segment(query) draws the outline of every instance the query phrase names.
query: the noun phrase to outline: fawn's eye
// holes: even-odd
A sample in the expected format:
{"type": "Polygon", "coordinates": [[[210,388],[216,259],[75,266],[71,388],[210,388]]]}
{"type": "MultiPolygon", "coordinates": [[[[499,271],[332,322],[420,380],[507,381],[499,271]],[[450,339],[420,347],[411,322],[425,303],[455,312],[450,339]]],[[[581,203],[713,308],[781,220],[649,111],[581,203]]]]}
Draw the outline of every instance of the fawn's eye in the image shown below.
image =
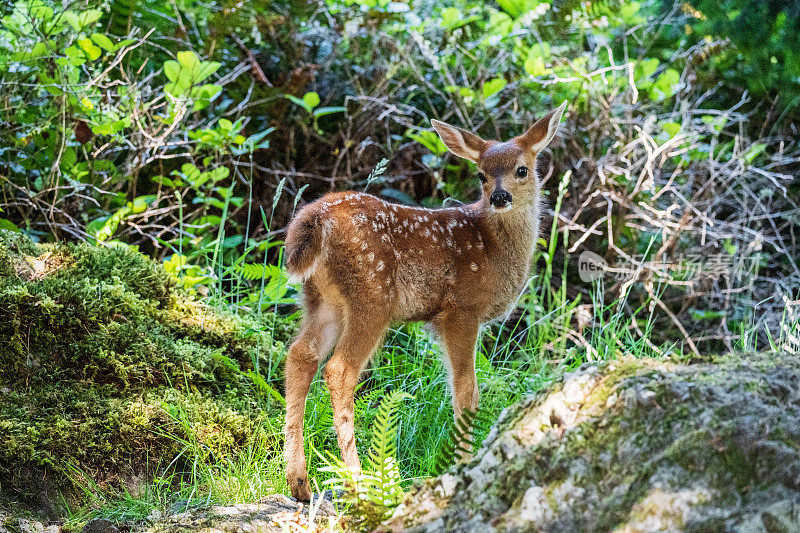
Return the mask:
{"type": "Polygon", "coordinates": [[[518,177],[523,178],[527,177],[528,172],[528,168],[524,166],[520,166],[522,167],[517,168],[516,173],[518,177]]]}
{"type": "Polygon", "coordinates": [[[482,173],[478,172],[478,177],[482,184],[487,182],[487,180],[486,176],[482,173]]]}

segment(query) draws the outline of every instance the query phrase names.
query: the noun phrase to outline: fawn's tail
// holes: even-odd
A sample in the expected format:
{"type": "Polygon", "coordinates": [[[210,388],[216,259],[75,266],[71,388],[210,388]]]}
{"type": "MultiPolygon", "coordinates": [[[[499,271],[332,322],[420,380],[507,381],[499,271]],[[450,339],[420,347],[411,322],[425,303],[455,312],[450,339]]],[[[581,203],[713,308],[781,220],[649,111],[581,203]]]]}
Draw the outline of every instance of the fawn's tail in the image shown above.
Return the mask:
{"type": "Polygon", "coordinates": [[[287,236],[285,242],[285,264],[293,282],[303,281],[313,274],[323,253],[323,225],[322,216],[316,203],[312,203],[306,206],[296,215],[287,228],[287,236]]]}

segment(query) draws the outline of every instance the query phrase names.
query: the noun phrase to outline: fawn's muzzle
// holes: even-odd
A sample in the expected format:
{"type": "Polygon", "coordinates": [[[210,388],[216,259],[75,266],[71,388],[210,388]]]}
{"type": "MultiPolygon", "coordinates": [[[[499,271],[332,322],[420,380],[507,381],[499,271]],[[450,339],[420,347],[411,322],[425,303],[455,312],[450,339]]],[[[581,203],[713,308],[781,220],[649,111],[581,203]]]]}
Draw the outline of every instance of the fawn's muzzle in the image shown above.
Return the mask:
{"type": "Polygon", "coordinates": [[[512,203],[512,197],[510,193],[503,189],[496,189],[490,196],[489,201],[492,206],[496,208],[503,208],[512,203]]]}

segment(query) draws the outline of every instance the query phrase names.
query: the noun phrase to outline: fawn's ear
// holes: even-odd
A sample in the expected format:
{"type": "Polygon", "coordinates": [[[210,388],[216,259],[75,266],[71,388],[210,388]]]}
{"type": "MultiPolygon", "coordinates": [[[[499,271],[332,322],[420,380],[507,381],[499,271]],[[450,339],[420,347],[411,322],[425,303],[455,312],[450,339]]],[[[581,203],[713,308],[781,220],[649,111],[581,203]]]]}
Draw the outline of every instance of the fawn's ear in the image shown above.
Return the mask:
{"type": "Polygon", "coordinates": [[[453,154],[471,161],[477,162],[481,154],[487,147],[487,142],[479,137],[465,130],[434,119],[430,121],[444,144],[453,154]]]}
{"type": "Polygon", "coordinates": [[[552,111],[534,124],[523,134],[517,138],[519,143],[529,149],[537,152],[543,149],[551,142],[555,135],[563,113],[567,106],[567,101],[564,101],[558,108],[552,111]]]}

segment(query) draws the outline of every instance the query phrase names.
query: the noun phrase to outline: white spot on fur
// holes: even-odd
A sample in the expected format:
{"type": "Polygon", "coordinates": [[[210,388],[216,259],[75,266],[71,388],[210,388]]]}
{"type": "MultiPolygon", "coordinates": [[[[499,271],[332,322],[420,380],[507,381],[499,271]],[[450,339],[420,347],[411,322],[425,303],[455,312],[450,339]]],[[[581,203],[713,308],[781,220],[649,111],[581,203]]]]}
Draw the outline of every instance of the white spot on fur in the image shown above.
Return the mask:
{"type": "Polygon", "coordinates": [[[367,255],[367,259],[371,262],[373,262],[375,257],[373,252],[371,252],[367,255]]]}
{"type": "Polygon", "coordinates": [[[384,261],[380,260],[377,264],[376,267],[376,271],[381,271],[384,269],[385,265],[384,261]]]}
{"type": "Polygon", "coordinates": [[[478,268],[478,265],[474,262],[473,261],[470,265],[470,269],[474,272],[477,272],[478,268]]]}
{"type": "Polygon", "coordinates": [[[368,245],[366,241],[363,241],[361,245],[361,249],[362,251],[367,249],[368,245]]]}

